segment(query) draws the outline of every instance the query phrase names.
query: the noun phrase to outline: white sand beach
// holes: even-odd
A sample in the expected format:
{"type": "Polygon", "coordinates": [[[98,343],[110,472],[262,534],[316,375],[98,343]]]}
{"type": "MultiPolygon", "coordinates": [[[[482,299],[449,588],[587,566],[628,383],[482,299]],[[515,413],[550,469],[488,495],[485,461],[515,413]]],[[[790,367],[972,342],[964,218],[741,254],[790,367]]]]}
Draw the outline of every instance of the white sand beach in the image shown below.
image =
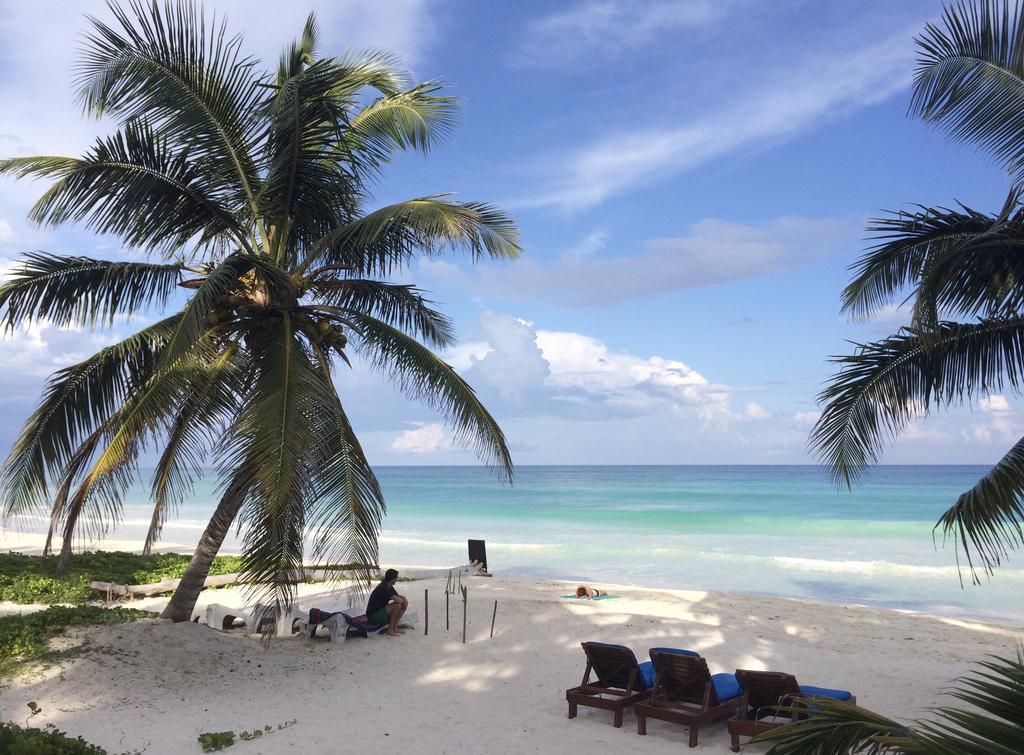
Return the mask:
{"type": "MultiPolygon", "coordinates": [[[[469,579],[468,639],[461,642],[461,603],[453,598],[451,630],[445,631],[444,580],[432,579],[398,584],[421,618],[420,628],[397,638],[377,636],[334,644],[295,637],[264,644],[240,631],[223,633],[198,624],[171,624],[155,620],[77,631],[72,637],[89,642],[89,651],[0,690],[0,719],[24,719],[30,699],[44,708],[32,725],[49,723],[116,752],[197,753],[199,732],[251,729],[295,720],[295,724],[257,740],[236,743],[238,755],[289,751],[415,753],[554,753],[628,751],[643,753],[686,749],[686,729],[651,720],[646,737],[637,736],[631,712],[620,730],[611,726],[611,713],[581,707],[578,718],[568,721],[564,689],[579,683],[585,666],[580,641],[595,640],[626,644],[644,661],[651,646],[673,646],[701,651],[714,673],[742,668],[782,670],[795,674],[802,683],[850,689],[864,706],[901,718],[915,718],[940,701],[939,690],[987,654],[1011,655],[1021,634],[1020,627],[787,599],[658,589],[610,588],[616,599],[594,602],[561,599],[573,586],[562,582],[499,575],[469,579]],[[424,589],[430,596],[429,634],[423,634],[424,589]],[[488,638],[494,601],[498,601],[495,637],[488,638]]],[[[702,728],[699,751],[728,752],[729,740],[724,723],[702,728]]],[[[200,601],[242,605],[241,588],[204,591],[200,601]]],[[[322,585],[301,585],[303,607],[332,601],[322,585]]],[[[158,610],[165,597],[130,602],[130,606],[158,610]]]]}

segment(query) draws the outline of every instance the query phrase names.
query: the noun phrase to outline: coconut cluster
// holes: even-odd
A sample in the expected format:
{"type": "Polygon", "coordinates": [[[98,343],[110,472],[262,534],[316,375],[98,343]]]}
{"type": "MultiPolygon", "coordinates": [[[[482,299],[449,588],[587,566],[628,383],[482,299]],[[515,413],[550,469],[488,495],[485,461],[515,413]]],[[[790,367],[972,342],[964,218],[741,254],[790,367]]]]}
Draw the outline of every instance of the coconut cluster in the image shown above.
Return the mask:
{"type": "Polygon", "coordinates": [[[333,323],[326,319],[315,320],[302,313],[299,317],[301,330],[313,342],[326,349],[332,348],[341,351],[347,344],[347,338],[341,326],[333,323]]]}

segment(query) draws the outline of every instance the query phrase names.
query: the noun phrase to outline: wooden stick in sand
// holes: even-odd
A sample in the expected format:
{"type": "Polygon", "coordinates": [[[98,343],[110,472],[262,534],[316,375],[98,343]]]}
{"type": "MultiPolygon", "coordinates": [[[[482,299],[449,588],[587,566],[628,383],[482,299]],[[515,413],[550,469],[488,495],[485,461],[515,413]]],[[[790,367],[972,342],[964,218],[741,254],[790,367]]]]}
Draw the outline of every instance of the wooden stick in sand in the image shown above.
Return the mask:
{"type": "Polygon", "coordinates": [[[425,588],[424,593],[424,604],[425,612],[424,631],[425,637],[428,633],[429,619],[429,610],[428,593],[428,589],[425,588]]]}
{"type": "Polygon", "coordinates": [[[449,598],[450,594],[447,590],[445,593],[446,621],[446,631],[450,630],[449,609],[449,598]]]}
{"type": "Polygon", "coordinates": [[[498,603],[495,599],[494,606],[492,617],[492,621],[490,633],[490,638],[493,638],[496,614],[498,603]]]}
{"type": "Polygon", "coordinates": [[[463,598],[463,644],[466,644],[467,623],[468,589],[466,585],[461,587],[463,598]]]}

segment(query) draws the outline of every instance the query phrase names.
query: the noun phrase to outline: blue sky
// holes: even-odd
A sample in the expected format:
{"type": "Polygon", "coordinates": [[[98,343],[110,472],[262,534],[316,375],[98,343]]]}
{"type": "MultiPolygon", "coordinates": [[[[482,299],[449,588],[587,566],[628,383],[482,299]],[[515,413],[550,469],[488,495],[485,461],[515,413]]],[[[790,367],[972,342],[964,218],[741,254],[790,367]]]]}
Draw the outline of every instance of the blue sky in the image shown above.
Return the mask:
{"type": "MultiPolygon", "coordinates": [[[[377,203],[452,190],[460,198],[493,202],[516,215],[527,251],[520,263],[471,265],[455,256],[421,261],[405,273],[456,318],[461,342],[448,356],[502,422],[518,463],[807,463],[806,437],[817,411],[815,396],[831,370],[825,357],[848,350],[846,341],[879,338],[904,324],[905,314],[894,310],[868,323],[849,323],[837,310],[846,270],[864,247],[864,222],[881,211],[960,201],[988,211],[1000,207],[1009,183],[987,156],[905,116],[914,64],[913,36],[942,12],[938,2],[864,0],[846,3],[735,1],[546,3],[392,2],[207,2],[227,14],[232,29],[245,32],[248,50],[270,62],[299,30],[309,9],[319,11],[327,54],[379,47],[399,53],[418,79],[444,79],[464,102],[458,130],[431,156],[401,156],[376,191],[377,203]]],[[[70,73],[83,14],[106,15],[99,2],[26,4],[0,1],[0,97],[0,155],[80,153],[104,125],[82,119],[70,95],[70,73]]],[[[359,365],[336,379],[372,461],[379,464],[455,464],[472,462],[432,412],[407,401],[359,365]]],[[[1024,422],[1011,396],[990,396],[967,409],[916,421],[884,457],[890,463],[983,463],[995,461],[1024,431],[1024,422]]],[[[125,332],[126,323],[112,333],[71,333],[44,326],[0,342],[0,445],[7,449],[50,372],[125,332]]],[[[23,218],[42,185],[1,179],[0,184],[0,266],[29,248],[113,258],[128,251],[83,229],[33,230],[23,218]]]]}

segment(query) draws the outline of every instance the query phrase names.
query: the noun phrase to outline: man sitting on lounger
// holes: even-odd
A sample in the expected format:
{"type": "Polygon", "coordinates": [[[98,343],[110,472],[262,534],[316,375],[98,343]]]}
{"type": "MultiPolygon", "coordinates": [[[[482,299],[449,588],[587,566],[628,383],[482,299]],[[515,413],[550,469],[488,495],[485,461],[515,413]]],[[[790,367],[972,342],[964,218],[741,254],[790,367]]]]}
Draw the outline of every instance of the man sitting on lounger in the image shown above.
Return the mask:
{"type": "Polygon", "coordinates": [[[399,622],[408,608],[408,602],[406,598],[398,594],[394,587],[398,577],[398,572],[394,569],[388,569],[385,573],[382,582],[376,586],[370,595],[366,610],[366,618],[375,625],[387,625],[386,635],[395,636],[403,633],[398,627],[399,622]]]}

